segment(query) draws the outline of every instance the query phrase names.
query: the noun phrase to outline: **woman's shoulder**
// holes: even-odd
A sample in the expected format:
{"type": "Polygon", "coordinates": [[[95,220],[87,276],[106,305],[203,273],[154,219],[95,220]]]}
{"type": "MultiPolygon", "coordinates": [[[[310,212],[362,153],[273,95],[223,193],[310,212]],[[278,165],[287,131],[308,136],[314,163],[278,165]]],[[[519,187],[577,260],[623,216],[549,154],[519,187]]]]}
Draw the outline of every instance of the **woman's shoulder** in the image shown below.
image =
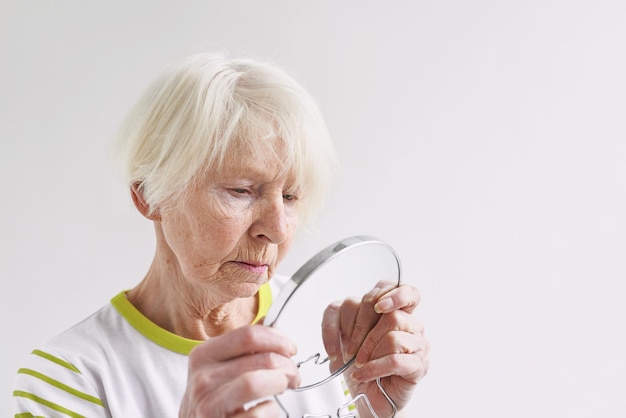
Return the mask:
{"type": "Polygon", "coordinates": [[[33,362],[50,361],[60,363],[66,362],[76,366],[84,361],[92,362],[101,359],[109,349],[119,346],[120,340],[124,333],[124,328],[129,327],[110,301],[88,316],[44,342],[35,349],[28,358],[33,362]]]}
{"type": "Polygon", "coordinates": [[[111,324],[114,320],[114,316],[113,308],[109,303],[65,330],[59,333],[36,348],[33,353],[41,354],[33,358],[37,361],[48,359],[47,356],[42,356],[41,353],[48,353],[54,357],[58,357],[63,360],[71,355],[68,353],[88,353],[92,351],[99,351],[95,346],[102,344],[103,340],[107,340],[106,335],[112,328],[111,324]]]}
{"type": "Polygon", "coordinates": [[[43,399],[61,407],[83,412],[88,416],[102,416],[104,404],[95,384],[85,358],[92,358],[91,363],[102,361],[102,350],[98,348],[102,341],[102,323],[108,315],[109,307],[105,306],[81,321],[40,345],[25,357],[18,371],[14,386],[14,403],[16,412],[29,411],[38,417],[47,407],[43,399]],[[80,395],[76,400],[76,392],[80,395]]]}

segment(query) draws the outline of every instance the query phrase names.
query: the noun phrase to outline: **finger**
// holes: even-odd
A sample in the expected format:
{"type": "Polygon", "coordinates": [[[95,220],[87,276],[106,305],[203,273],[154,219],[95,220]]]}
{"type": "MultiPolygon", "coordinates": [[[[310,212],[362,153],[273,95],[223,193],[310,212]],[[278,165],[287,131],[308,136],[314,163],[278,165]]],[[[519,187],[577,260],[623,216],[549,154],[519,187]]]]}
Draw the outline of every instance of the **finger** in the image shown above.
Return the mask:
{"type": "Polygon", "coordinates": [[[362,298],[364,302],[374,302],[380,298],[384,294],[397,287],[397,282],[391,281],[386,281],[382,280],[384,281],[380,281],[367,293],[362,298]]]}
{"type": "MultiPolygon", "coordinates": [[[[289,387],[294,388],[284,370],[258,370],[244,373],[235,379],[220,386],[219,391],[213,399],[215,405],[229,405],[228,416],[239,413],[244,405],[256,400],[276,395],[282,393],[289,387]]],[[[212,416],[211,414],[206,416],[212,416]]]]}
{"type": "Polygon", "coordinates": [[[401,309],[407,312],[412,313],[419,303],[420,299],[419,291],[412,285],[405,284],[390,290],[380,297],[373,308],[379,313],[388,313],[392,311],[401,309]]]}
{"type": "MultiPolygon", "coordinates": [[[[429,346],[427,341],[423,339],[418,342],[407,341],[401,344],[406,348],[411,347],[414,352],[396,352],[393,350],[389,353],[376,358],[358,368],[353,369],[350,379],[360,382],[368,382],[376,379],[394,375],[398,376],[412,383],[416,383],[427,373],[429,366],[429,346]]],[[[418,338],[416,335],[406,334],[402,338],[411,339],[418,338]]],[[[394,343],[395,348],[399,347],[394,343]]]]}
{"type": "Polygon", "coordinates": [[[346,349],[347,355],[350,359],[355,356],[366,336],[377,322],[379,318],[379,314],[374,310],[374,305],[381,296],[386,294],[393,289],[397,287],[397,283],[390,281],[379,281],[371,290],[362,297],[354,324],[352,332],[349,338],[349,342],[346,349]]]}
{"type": "Polygon", "coordinates": [[[263,352],[240,357],[219,363],[214,363],[195,369],[194,373],[200,373],[204,376],[198,378],[210,380],[210,384],[214,387],[231,380],[244,373],[259,370],[283,370],[291,383],[290,387],[298,387],[300,383],[300,378],[298,368],[292,359],[273,352],[263,352]]]}
{"type": "Polygon", "coordinates": [[[391,354],[414,354],[423,358],[428,357],[430,348],[428,341],[424,337],[417,335],[399,331],[394,331],[387,334],[373,352],[370,361],[378,359],[391,354]]]}
{"type": "Polygon", "coordinates": [[[336,364],[341,353],[340,322],[340,301],[335,301],[328,305],[323,314],[322,325],[322,337],[325,349],[331,363],[331,371],[335,370],[342,364],[336,364]]]}
{"type": "Polygon", "coordinates": [[[357,313],[349,340],[346,347],[346,353],[348,358],[353,358],[356,354],[368,334],[379,320],[380,316],[374,309],[374,301],[367,302],[363,301],[359,304],[357,313]]]}
{"type": "Polygon", "coordinates": [[[190,368],[184,404],[186,409],[190,408],[201,412],[197,416],[231,416],[226,413],[233,413],[247,403],[271,395],[281,393],[288,388],[296,389],[300,383],[299,373],[295,364],[291,359],[276,353],[265,352],[242,356],[218,363],[206,363],[194,368],[190,368]]]}
{"type": "Polygon", "coordinates": [[[343,362],[346,363],[354,357],[354,354],[349,352],[349,344],[353,336],[355,324],[356,322],[360,307],[360,303],[353,299],[349,298],[344,300],[339,309],[340,315],[340,337],[341,353],[343,358],[343,362]]]}
{"type": "Polygon", "coordinates": [[[419,321],[410,314],[404,311],[401,310],[382,315],[378,322],[367,335],[360,347],[355,360],[356,364],[364,364],[372,359],[376,348],[387,335],[388,333],[396,331],[416,335],[423,335],[423,327],[419,321]]]}
{"type": "Polygon", "coordinates": [[[253,353],[264,352],[274,352],[282,355],[286,357],[291,357],[296,354],[297,350],[295,344],[288,339],[280,330],[273,328],[260,325],[253,325],[236,329],[220,336],[211,338],[193,349],[190,354],[189,365],[190,369],[201,366],[207,363],[217,363],[253,353]]]}

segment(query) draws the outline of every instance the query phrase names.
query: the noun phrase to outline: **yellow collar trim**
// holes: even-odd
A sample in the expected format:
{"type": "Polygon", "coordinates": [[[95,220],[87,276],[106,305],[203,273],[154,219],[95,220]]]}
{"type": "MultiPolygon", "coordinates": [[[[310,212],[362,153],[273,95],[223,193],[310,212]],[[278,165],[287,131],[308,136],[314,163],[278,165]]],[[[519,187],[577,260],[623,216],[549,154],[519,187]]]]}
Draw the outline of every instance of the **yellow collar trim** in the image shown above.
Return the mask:
{"type": "MultiPolygon", "coordinates": [[[[160,327],[151,321],[146,317],[129,302],[126,296],[127,291],[122,291],[111,299],[111,303],[116,310],[125,318],[127,322],[148,339],[165,348],[184,355],[188,355],[193,348],[203,342],[182,337],[168,331],[160,327]]],[[[259,288],[258,295],[258,312],[252,324],[259,322],[266,315],[272,302],[272,297],[271,290],[267,282],[259,288]]]]}

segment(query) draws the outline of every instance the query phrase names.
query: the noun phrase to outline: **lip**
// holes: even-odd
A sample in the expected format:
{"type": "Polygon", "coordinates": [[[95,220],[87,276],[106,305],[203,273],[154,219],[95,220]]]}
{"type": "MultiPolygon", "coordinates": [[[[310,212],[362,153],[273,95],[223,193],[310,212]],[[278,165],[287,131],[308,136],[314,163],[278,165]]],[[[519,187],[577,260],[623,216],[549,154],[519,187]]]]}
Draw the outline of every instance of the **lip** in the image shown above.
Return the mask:
{"type": "Polygon", "coordinates": [[[262,274],[266,273],[268,269],[268,265],[266,264],[256,262],[248,261],[235,261],[233,262],[242,268],[256,274],[262,274]]]}

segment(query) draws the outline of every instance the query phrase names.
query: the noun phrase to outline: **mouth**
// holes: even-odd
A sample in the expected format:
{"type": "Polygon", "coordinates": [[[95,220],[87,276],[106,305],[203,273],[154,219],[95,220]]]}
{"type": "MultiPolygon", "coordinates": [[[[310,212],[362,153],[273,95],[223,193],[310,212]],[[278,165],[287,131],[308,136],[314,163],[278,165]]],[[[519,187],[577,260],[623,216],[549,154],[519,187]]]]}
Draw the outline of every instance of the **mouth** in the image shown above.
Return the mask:
{"type": "Polygon", "coordinates": [[[250,272],[257,274],[263,274],[267,273],[269,266],[266,264],[256,262],[248,261],[234,261],[235,264],[244,269],[250,272]]]}

